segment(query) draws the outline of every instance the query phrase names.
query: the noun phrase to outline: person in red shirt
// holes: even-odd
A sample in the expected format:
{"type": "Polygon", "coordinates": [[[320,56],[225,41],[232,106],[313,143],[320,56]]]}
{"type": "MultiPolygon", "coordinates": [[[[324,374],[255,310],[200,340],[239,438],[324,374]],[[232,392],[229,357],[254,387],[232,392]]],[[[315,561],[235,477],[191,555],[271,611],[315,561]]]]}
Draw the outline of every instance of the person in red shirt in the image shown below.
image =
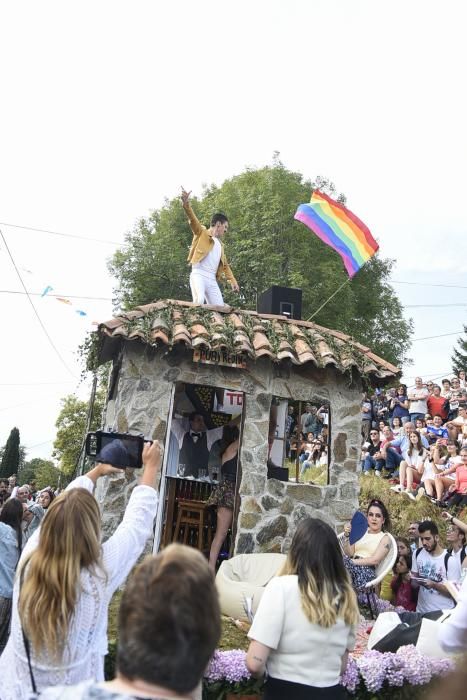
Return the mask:
{"type": "Polygon", "coordinates": [[[436,414],[442,417],[443,421],[447,420],[449,408],[446,404],[446,398],[441,395],[441,390],[440,386],[435,384],[433,387],[433,393],[427,397],[427,406],[430,413],[433,417],[436,414]]]}
{"type": "Polygon", "coordinates": [[[447,503],[448,507],[457,506],[463,507],[467,505],[467,447],[464,447],[460,452],[460,456],[463,462],[457,466],[455,474],[455,483],[454,487],[451,487],[452,493],[447,503]]]}

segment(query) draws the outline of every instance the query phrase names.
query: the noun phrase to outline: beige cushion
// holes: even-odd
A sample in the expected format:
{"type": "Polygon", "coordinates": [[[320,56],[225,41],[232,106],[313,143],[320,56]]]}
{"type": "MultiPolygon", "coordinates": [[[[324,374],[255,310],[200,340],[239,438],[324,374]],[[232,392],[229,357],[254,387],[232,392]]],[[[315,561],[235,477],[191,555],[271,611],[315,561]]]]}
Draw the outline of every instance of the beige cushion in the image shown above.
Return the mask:
{"type": "Polygon", "coordinates": [[[248,619],[244,607],[245,598],[253,598],[252,609],[255,614],[266,584],[275,576],[286,560],[286,555],[275,553],[252,554],[241,554],[223,562],[218,571],[216,578],[216,585],[218,592],[222,614],[238,619],[248,619]]]}

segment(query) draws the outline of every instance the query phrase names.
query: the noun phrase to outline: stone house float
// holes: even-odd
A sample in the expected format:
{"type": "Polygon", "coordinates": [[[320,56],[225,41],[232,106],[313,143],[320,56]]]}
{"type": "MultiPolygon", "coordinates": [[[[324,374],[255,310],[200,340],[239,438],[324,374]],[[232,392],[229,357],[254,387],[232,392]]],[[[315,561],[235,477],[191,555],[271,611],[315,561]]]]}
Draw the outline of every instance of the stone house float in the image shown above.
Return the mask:
{"type": "MultiPolygon", "coordinates": [[[[174,440],[173,426],[193,411],[203,413],[208,435],[236,416],[241,428],[234,518],[229,546],[230,554],[259,551],[286,552],[298,521],[306,515],[318,516],[337,527],[351,517],[358,505],[358,479],[361,423],[360,406],[363,385],[382,386],[396,379],[400,371],[345,334],[304,321],[226,307],[199,306],[188,302],[165,300],[139,307],[99,325],[94,344],[94,363],[113,362],[104,423],[106,429],[137,434],[162,441],[165,448],[160,487],[161,503],[155,529],[155,549],[185,534],[176,519],[181,500],[204,500],[212,487],[203,469],[189,477],[179,459],[181,444],[174,440]],[[285,472],[270,465],[284,466],[287,437],[285,427],[289,404],[294,406],[297,422],[307,403],[322,408],[328,444],[328,465],[322,485],[304,483],[292,463],[289,482],[273,477],[285,472]]],[[[103,511],[104,530],[108,535],[116,527],[136,478],[133,470],[126,470],[125,476],[102,483],[98,495],[103,511]]],[[[203,527],[192,533],[187,523],[185,541],[205,550],[203,527]]],[[[212,525],[203,523],[204,531],[212,525]]]]}

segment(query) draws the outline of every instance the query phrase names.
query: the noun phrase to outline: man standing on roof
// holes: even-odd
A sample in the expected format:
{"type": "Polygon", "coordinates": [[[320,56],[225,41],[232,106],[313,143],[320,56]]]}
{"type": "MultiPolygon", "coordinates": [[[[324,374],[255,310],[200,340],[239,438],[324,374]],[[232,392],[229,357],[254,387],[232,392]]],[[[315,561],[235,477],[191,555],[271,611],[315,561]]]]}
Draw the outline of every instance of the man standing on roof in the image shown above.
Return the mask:
{"type": "Polygon", "coordinates": [[[181,200],[193,233],[193,238],[188,257],[188,261],[192,266],[190,277],[190,286],[194,303],[216,305],[221,306],[225,304],[217,281],[224,276],[230,284],[233,291],[239,292],[239,286],[228,264],[224,249],[221,241],[228,228],[228,219],[223,213],[215,213],[211,220],[210,228],[206,229],[198,220],[191,207],[189,200],[191,192],[187,192],[182,188],[181,200]]]}

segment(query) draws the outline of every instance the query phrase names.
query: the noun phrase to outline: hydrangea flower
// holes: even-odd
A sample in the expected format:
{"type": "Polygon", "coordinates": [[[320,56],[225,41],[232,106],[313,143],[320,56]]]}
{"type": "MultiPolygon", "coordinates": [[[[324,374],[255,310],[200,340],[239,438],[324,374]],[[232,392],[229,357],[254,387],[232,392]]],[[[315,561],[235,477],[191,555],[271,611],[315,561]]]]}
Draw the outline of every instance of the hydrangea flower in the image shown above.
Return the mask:
{"type": "MultiPolygon", "coordinates": [[[[396,653],[381,653],[370,649],[356,659],[349,657],[347,667],[341,678],[341,682],[350,693],[355,693],[358,687],[363,684],[370,693],[374,693],[380,690],[384,685],[392,687],[400,687],[407,683],[414,686],[427,684],[433,677],[444,676],[455,669],[455,665],[452,659],[433,659],[420,654],[414,645],[402,646],[396,653]]],[[[213,656],[204,677],[208,682],[244,683],[252,678],[246,666],[246,651],[238,650],[216,651],[213,656]]]]}
{"type": "Polygon", "coordinates": [[[238,650],[220,651],[216,650],[212,658],[204,677],[209,681],[227,680],[229,682],[238,682],[250,678],[251,676],[246,666],[246,652],[242,650],[238,650]]]}

